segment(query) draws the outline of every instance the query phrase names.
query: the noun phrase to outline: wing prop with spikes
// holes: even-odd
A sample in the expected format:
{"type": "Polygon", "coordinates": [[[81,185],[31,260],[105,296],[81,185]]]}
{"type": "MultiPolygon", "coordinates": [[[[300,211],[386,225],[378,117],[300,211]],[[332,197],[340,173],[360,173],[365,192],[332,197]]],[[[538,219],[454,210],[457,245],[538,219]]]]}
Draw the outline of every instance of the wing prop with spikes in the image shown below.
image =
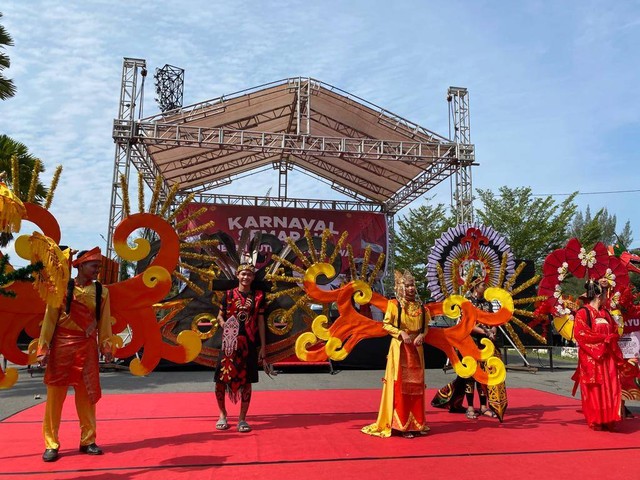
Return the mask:
{"type": "MultiPolygon", "coordinates": [[[[202,344],[199,336],[190,329],[180,332],[174,345],[164,342],[161,332],[163,318],[158,322],[156,304],[166,296],[174,281],[194,285],[181,271],[189,270],[193,275],[209,280],[216,275],[214,270],[199,268],[187,263],[189,252],[180,261],[180,252],[189,244],[203,243],[182,240],[198,238],[201,231],[212,226],[208,224],[178,234],[179,225],[175,221],[175,215],[191,201],[193,197],[187,197],[177,209],[168,213],[179,186],[174,186],[163,204],[158,201],[161,182],[157,180],[148,214],[144,212],[144,199],[141,176],[139,179],[139,213],[130,213],[127,181],[122,177],[124,219],[116,227],[113,240],[116,252],[126,261],[144,261],[146,266],[142,272],[130,279],[106,285],[111,295],[112,307],[111,311],[114,335],[112,339],[117,359],[131,357],[143,348],[143,357],[132,359],[129,368],[135,375],[146,375],[154,369],[162,358],[178,363],[190,362],[199,354],[202,344]],[[151,242],[144,238],[128,239],[132,234],[140,230],[151,231],[160,242],[157,251],[152,251],[151,242]],[[122,342],[125,331],[130,339],[128,343],[122,342]]],[[[39,335],[39,322],[43,319],[46,303],[58,304],[60,300],[58,293],[61,275],[55,273],[69,270],[59,268],[66,262],[58,247],[61,235],[58,223],[48,210],[61,171],[58,167],[44,205],[38,205],[29,198],[24,203],[26,215],[23,219],[36,224],[43,233],[18,238],[16,251],[32,261],[40,260],[45,266],[33,286],[23,282],[16,282],[12,287],[16,293],[15,298],[0,296],[0,314],[4,320],[0,324],[0,353],[11,362],[18,365],[27,365],[35,362],[35,348],[31,348],[39,335]],[[25,354],[17,346],[18,337],[23,330],[34,339],[25,354]],[[52,254],[43,257],[45,250],[52,254]]],[[[9,388],[17,380],[17,372],[0,370],[0,388],[9,388]]]]}

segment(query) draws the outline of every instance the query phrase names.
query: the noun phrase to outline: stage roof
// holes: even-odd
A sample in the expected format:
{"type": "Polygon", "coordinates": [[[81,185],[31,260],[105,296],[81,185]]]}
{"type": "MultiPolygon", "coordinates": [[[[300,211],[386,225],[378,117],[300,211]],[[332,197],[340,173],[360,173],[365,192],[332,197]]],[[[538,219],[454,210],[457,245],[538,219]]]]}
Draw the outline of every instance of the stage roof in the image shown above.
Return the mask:
{"type": "MultiPolygon", "coordinates": [[[[329,183],[337,190],[356,199],[383,205],[385,211],[396,211],[451,175],[465,161],[473,161],[473,151],[460,151],[460,145],[366,101],[332,86],[313,79],[296,77],[275,82],[142,119],[136,123],[136,148],[143,147],[145,156],[151,163],[147,169],[150,173],[161,175],[168,187],[179,182],[181,192],[205,192],[232,181],[236,176],[261,168],[275,168],[286,180],[286,170],[298,168],[329,183]]],[[[113,135],[117,139],[117,125],[113,135]]]]}

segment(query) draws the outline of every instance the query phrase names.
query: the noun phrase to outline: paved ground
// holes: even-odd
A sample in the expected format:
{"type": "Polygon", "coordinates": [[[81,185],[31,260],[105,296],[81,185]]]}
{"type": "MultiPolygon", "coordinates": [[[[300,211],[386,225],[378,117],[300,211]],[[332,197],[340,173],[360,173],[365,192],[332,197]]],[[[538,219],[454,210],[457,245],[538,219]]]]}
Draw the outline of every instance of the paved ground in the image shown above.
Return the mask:
{"type": "MultiPolygon", "coordinates": [[[[195,367],[155,371],[147,377],[135,377],[126,370],[103,372],[101,376],[104,394],[169,392],[193,392],[212,391],[212,370],[195,367]]],[[[272,379],[261,372],[260,382],[255,386],[255,390],[347,389],[368,389],[381,387],[382,370],[362,370],[350,369],[336,370],[331,375],[328,368],[289,367],[272,379]]],[[[519,358],[508,358],[507,388],[532,388],[547,392],[570,397],[573,384],[570,378],[575,367],[569,362],[555,361],[556,368],[551,371],[548,367],[526,370],[511,368],[524,365],[519,358]]],[[[32,372],[23,367],[17,367],[21,373],[16,385],[8,390],[0,390],[0,421],[20,411],[44,401],[46,390],[42,382],[42,373],[37,371],[32,372]]],[[[429,388],[439,388],[454,379],[455,375],[452,370],[434,369],[426,369],[426,381],[429,388]]],[[[532,366],[548,365],[544,358],[530,357],[529,361],[532,366]]],[[[640,402],[629,402],[628,405],[634,413],[640,413],[640,402]]]]}

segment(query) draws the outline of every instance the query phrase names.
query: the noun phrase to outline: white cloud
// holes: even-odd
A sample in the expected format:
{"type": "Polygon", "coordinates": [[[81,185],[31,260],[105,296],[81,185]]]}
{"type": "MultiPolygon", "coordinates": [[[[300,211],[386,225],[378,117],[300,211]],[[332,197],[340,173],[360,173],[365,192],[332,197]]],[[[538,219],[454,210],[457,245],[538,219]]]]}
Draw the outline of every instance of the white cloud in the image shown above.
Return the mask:
{"type": "MultiPolygon", "coordinates": [[[[270,1],[256,2],[200,1],[135,3],[121,1],[53,2],[13,0],[3,5],[3,23],[16,43],[7,50],[13,64],[6,74],[17,83],[18,96],[0,104],[0,131],[24,143],[47,165],[46,182],[58,163],[65,167],[52,210],[61,223],[64,241],[86,247],[100,243],[107,232],[114,152],[111,130],[117,112],[123,57],[145,58],[149,67],[144,114],[156,112],[151,74],[166,63],[185,68],[185,104],[190,104],[291,76],[311,76],[363,98],[442,135],[448,135],[447,86],[454,85],[470,88],[471,133],[480,166],[474,170],[474,187],[497,189],[500,185],[527,186],[540,193],[636,189],[638,152],[633,140],[639,124],[637,85],[640,67],[635,59],[640,15],[633,3],[594,1],[504,3],[447,1],[270,1]]],[[[640,214],[636,213],[637,193],[578,197],[581,206],[608,207],[621,227],[628,218],[640,238],[640,214]]],[[[336,198],[339,194],[304,175],[296,175],[289,194],[319,198],[336,198]]],[[[276,171],[271,178],[251,176],[220,190],[226,194],[246,186],[259,192],[278,191],[276,171]]],[[[433,190],[437,201],[449,203],[448,180],[433,190]]]]}

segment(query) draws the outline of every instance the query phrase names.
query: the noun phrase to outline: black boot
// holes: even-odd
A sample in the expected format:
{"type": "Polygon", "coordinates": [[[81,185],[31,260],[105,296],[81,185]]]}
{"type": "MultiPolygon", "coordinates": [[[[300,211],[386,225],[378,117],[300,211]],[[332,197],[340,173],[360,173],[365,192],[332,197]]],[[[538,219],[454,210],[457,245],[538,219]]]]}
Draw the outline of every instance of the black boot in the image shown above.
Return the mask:
{"type": "Polygon", "coordinates": [[[42,458],[44,462],[51,462],[55,461],[59,458],[58,449],[46,449],[43,454],[42,458]]]}
{"type": "Polygon", "coordinates": [[[102,449],[101,449],[94,443],[87,445],[81,445],[79,448],[79,452],[88,454],[89,455],[102,455],[103,453],[102,449]]]}

